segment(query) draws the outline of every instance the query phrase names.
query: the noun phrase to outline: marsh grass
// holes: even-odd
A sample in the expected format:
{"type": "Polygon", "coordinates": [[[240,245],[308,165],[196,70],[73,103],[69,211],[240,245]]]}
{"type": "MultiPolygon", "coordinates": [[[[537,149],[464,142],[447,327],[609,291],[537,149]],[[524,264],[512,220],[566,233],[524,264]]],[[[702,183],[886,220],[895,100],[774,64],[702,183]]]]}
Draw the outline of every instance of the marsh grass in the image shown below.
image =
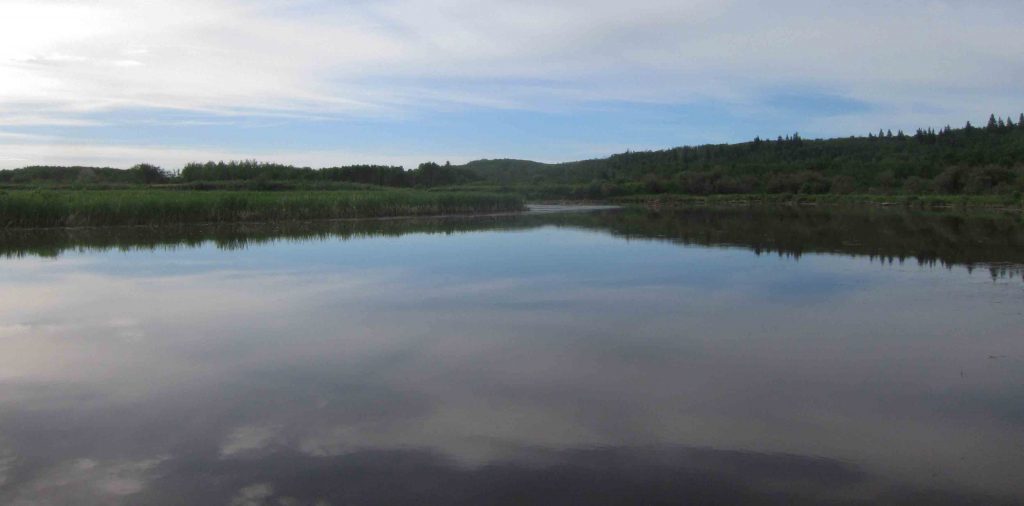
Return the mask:
{"type": "Polygon", "coordinates": [[[189,223],[250,222],[467,214],[519,211],[525,207],[519,196],[479,193],[456,193],[407,190],[319,192],[315,191],[293,192],[210,191],[198,192],[147,190],[76,191],[0,191],[0,228],[71,227],[125,225],[152,225],[189,223]]]}

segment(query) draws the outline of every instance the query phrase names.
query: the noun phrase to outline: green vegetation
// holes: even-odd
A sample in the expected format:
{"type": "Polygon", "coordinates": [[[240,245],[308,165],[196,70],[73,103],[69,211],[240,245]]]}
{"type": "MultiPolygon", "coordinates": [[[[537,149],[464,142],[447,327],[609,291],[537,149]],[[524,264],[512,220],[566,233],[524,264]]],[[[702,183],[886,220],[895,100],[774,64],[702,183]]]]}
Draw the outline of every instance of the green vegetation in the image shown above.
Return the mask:
{"type": "Polygon", "coordinates": [[[71,185],[88,186],[100,184],[117,185],[147,185],[165,183],[171,181],[171,175],[161,168],[148,164],[138,164],[130,169],[124,170],[106,167],[64,166],[32,166],[11,170],[0,170],[0,185],[11,186],[27,185],[36,186],[71,185]]]}
{"type": "Polygon", "coordinates": [[[410,171],[395,166],[363,165],[317,169],[248,161],[190,163],[175,173],[144,163],[129,169],[36,166],[0,172],[0,189],[15,190],[0,201],[0,226],[65,226],[70,225],[328,218],[503,211],[520,205],[518,197],[533,200],[595,200],[663,206],[699,202],[821,203],[867,202],[913,206],[1021,207],[1024,193],[1024,115],[1017,121],[992,116],[985,127],[922,129],[912,135],[882,131],[865,136],[822,140],[807,140],[796,135],[729,145],[710,145],[618,154],[607,158],[555,164],[518,160],[479,160],[460,166],[427,162],[410,171]],[[86,195],[17,193],[25,188],[59,190],[123,190],[131,193],[86,195]],[[179,191],[144,193],[141,189],[179,191]]]}
{"type": "Polygon", "coordinates": [[[453,190],[514,192],[533,199],[553,198],[600,199],[642,194],[793,194],[1018,195],[1024,192],[1024,114],[1017,120],[992,116],[985,127],[977,128],[968,123],[963,128],[921,129],[911,135],[881,131],[866,136],[820,140],[803,139],[799,134],[729,145],[710,145],[618,154],[607,158],[555,164],[518,160],[479,160],[460,166],[427,162],[410,171],[391,166],[363,165],[317,169],[251,161],[189,163],[175,175],[146,163],[127,170],[81,167],[30,167],[0,172],[0,186],[46,185],[64,187],[107,185],[161,185],[190,189],[292,190],[297,189],[335,189],[340,185],[372,185],[378,187],[444,188],[453,190]]]}
{"type": "Polygon", "coordinates": [[[859,137],[819,140],[803,139],[797,134],[772,140],[755,139],[751,142],[728,145],[708,145],[647,152],[628,152],[607,158],[549,165],[519,160],[480,160],[461,166],[480,175],[479,187],[499,185],[535,198],[571,198],[604,199],[627,195],[668,193],[694,195],[739,194],[829,194],[984,195],[993,194],[1018,196],[1024,191],[1024,117],[1017,121],[992,117],[984,129],[967,124],[964,128],[922,129],[913,134],[885,132],[859,137]]]}
{"type": "Polygon", "coordinates": [[[330,219],[507,212],[523,210],[523,203],[519,196],[476,193],[454,193],[399,190],[368,192],[180,192],[155,190],[81,191],[60,191],[17,190],[0,192],[0,227],[64,227],[118,225],[157,225],[179,223],[192,223],[330,219]]]}
{"type": "Polygon", "coordinates": [[[156,185],[169,188],[194,189],[290,190],[295,189],[322,189],[326,190],[359,188],[368,189],[385,187],[400,188],[425,188],[468,183],[480,179],[467,169],[453,167],[449,162],[442,166],[432,162],[424,163],[414,170],[406,171],[401,167],[369,165],[362,165],[317,169],[245,160],[244,161],[189,163],[177,175],[150,164],[139,164],[127,170],[86,167],[33,166],[11,170],[0,170],[0,185],[9,187],[38,186],[69,188],[113,188],[136,185],[156,185]]]}

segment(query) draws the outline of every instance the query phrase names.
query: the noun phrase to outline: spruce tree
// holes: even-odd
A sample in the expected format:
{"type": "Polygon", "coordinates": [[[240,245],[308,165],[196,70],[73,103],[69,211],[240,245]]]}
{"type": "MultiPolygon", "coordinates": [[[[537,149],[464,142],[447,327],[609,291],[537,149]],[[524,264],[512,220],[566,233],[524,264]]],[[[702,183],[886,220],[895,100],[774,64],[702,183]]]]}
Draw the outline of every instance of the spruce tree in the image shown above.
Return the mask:
{"type": "Polygon", "coordinates": [[[1021,114],[1018,121],[1018,128],[1020,128],[1024,129],[1024,113],[1021,113],[1021,114]]]}
{"type": "Polygon", "coordinates": [[[994,115],[995,114],[991,114],[986,127],[987,130],[992,131],[996,130],[998,127],[997,121],[994,115]]]}

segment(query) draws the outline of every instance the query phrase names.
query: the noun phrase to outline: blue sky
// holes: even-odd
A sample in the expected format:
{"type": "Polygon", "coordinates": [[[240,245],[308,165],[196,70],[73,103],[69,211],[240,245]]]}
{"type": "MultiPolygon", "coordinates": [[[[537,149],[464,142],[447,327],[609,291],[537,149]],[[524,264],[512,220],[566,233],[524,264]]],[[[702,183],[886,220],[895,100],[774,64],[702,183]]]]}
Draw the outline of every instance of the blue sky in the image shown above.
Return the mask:
{"type": "Polygon", "coordinates": [[[6,0],[0,6],[0,169],[42,163],[126,166],[146,160],[173,169],[193,160],[248,158],[316,166],[374,162],[415,166],[418,162],[508,157],[558,161],[605,156],[616,152],[712,142],[732,142],[799,132],[807,138],[984,121],[991,112],[1015,117],[1024,107],[1024,42],[1016,22],[1024,17],[1024,5],[1016,1],[907,0],[898,2],[691,0],[580,1],[434,0],[323,1],[319,0],[181,0],[177,2],[6,0]]]}

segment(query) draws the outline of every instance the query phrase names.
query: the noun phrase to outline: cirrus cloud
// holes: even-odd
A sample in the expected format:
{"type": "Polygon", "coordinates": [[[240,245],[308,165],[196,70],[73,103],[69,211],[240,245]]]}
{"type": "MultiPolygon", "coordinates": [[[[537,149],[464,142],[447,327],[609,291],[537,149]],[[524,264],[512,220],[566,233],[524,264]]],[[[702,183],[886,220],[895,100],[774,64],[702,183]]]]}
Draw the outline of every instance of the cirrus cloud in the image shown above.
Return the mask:
{"type": "MultiPolygon", "coordinates": [[[[179,111],[204,118],[274,118],[304,124],[366,117],[400,124],[454,111],[527,111],[570,114],[607,103],[689,105],[710,103],[732,115],[719,126],[709,117],[689,118],[722,132],[705,138],[691,136],[678,141],[736,140],[749,132],[733,125],[754,118],[763,118],[767,135],[800,128],[828,136],[884,126],[907,128],[984,117],[992,111],[1015,113],[1024,96],[1017,83],[1024,77],[1024,45],[1016,21],[1024,16],[1020,2],[931,0],[845,2],[796,0],[767,3],[748,0],[523,1],[503,0],[401,0],[330,2],[323,0],[182,0],[174,3],[121,0],[12,0],[0,7],[0,125],[28,129],[62,129],[55,134],[66,140],[117,144],[119,148],[153,143],[153,137],[108,139],[89,134],[121,111],[179,111]],[[771,99],[781,93],[812,93],[867,105],[849,114],[779,111],[771,99]]],[[[525,139],[492,155],[536,155],[525,139]]],[[[565,141],[608,145],[619,133],[607,128],[601,141],[576,139],[568,128],[565,141]]],[[[195,141],[163,148],[196,151],[195,141]]],[[[462,149],[452,143],[436,151],[462,149]]],[[[294,149],[306,148],[296,135],[294,149]]],[[[489,123],[474,118],[477,130],[489,123]]]]}

